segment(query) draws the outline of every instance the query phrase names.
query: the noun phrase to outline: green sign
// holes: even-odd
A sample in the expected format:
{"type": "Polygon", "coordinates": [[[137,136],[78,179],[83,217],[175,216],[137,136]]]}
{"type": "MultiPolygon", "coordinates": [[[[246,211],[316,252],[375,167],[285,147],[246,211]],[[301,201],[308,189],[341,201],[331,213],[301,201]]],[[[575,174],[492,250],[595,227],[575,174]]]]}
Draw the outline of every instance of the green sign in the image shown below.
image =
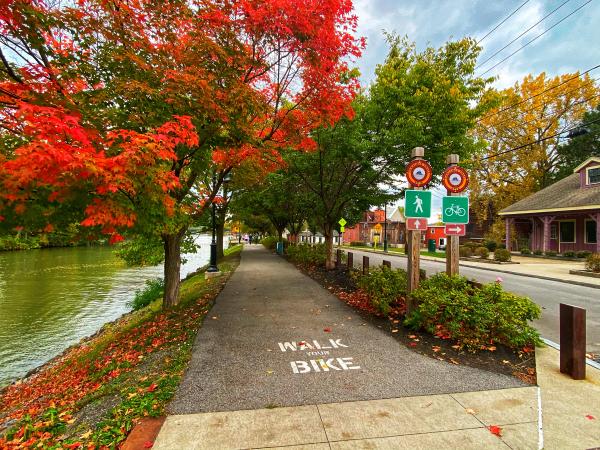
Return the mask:
{"type": "Polygon", "coordinates": [[[442,200],[442,222],[449,224],[465,224],[469,223],[469,201],[468,197],[460,196],[445,196],[442,200]]]}
{"type": "Polygon", "coordinates": [[[345,232],[345,227],[343,226],[340,227],[340,232],[343,233],[345,232]]]}
{"type": "Polygon", "coordinates": [[[405,190],[405,217],[410,218],[428,218],[431,216],[432,194],[430,191],[411,190],[405,190]]]}
{"type": "Polygon", "coordinates": [[[341,227],[344,227],[347,223],[345,219],[343,218],[341,218],[338,222],[341,227]]]}

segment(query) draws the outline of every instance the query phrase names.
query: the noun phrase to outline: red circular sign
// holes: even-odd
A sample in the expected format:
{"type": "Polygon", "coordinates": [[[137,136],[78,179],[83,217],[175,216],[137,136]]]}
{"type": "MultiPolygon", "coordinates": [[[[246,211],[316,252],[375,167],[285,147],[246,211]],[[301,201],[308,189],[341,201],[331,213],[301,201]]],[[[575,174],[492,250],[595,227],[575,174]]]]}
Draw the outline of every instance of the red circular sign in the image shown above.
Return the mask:
{"type": "Polygon", "coordinates": [[[442,182],[445,188],[449,191],[453,193],[459,193],[463,191],[468,187],[469,183],[469,178],[467,173],[465,169],[461,167],[457,166],[450,166],[443,172],[442,177],[442,182]]]}
{"type": "Polygon", "coordinates": [[[406,176],[409,182],[412,187],[422,187],[426,185],[431,181],[432,177],[432,169],[430,165],[427,161],[423,160],[413,160],[407,165],[406,170],[406,176]]]}

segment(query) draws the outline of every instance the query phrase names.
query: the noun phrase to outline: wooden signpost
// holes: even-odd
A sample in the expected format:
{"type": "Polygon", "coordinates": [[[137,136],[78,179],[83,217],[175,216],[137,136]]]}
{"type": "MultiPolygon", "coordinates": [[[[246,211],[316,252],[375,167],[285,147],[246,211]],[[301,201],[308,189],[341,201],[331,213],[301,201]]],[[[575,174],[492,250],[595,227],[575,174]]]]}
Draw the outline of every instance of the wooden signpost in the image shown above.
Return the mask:
{"type": "MultiPolygon", "coordinates": [[[[411,190],[406,192],[405,201],[405,214],[407,218],[420,218],[426,222],[431,213],[431,193],[423,191],[423,187],[431,181],[432,175],[432,169],[428,162],[423,159],[424,155],[424,148],[417,147],[412,150],[412,160],[408,165],[406,169],[406,176],[410,186],[411,190]]],[[[417,229],[408,229],[407,233],[408,281],[408,294],[418,288],[420,280],[420,259],[421,231],[417,229]]],[[[407,301],[407,312],[410,312],[417,307],[409,294],[407,301]]]]}
{"type": "Polygon", "coordinates": [[[446,223],[447,242],[446,249],[446,273],[450,276],[459,274],[459,242],[460,236],[464,234],[469,215],[468,208],[468,197],[458,197],[459,193],[463,191],[467,188],[469,180],[466,171],[462,168],[458,166],[459,156],[455,154],[451,154],[447,156],[447,162],[448,166],[442,176],[442,182],[447,191],[448,196],[443,198],[442,212],[444,224],[446,223]]]}

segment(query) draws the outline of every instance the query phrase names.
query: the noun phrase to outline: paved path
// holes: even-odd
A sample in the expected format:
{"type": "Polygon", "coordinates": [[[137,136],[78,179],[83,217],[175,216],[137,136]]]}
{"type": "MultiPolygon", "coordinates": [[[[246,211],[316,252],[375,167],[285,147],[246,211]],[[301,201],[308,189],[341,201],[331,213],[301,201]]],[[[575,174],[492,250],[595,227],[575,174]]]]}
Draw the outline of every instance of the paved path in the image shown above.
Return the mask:
{"type": "MultiPolygon", "coordinates": [[[[542,336],[554,342],[559,343],[559,303],[566,303],[571,304],[585,308],[587,312],[587,348],[589,352],[600,354],[600,291],[595,288],[573,285],[556,281],[545,280],[519,275],[507,274],[460,265],[460,274],[481,282],[494,282],[499,275],[502,279],[505,289],[518,294],[528,296],[542,307],[542,318],[534,323],[542,336]]],[[[369,256],[371,268],[381,264],[384,259],[391,261],[393,267],[406,268],[408,258],[390,253],[386,255],[351,249],[344,249],[355,254],[355,266],[359,267],[362,263],[362,255],[369,256]]],[[[445,260],[442,259],[438,261],[421,260],[421,267],[426,270],[428,275],[445,271],[445,260]]],[[[504,268],[509,266],[500,266],[504,268]]]]}
{"type": "Polygon", "coordinates": [[[173,402],[169,406],[169,414],[183,414],[305,405],[487,390],[523,386],[519,381],[511,377],[442,362],[415,353],[375,326],[362,321],[359,315],[283,259],[268,252],[261,246],[250,246],[243,251],[241,263],[218,298],[197,337],[191,362],[173,402]]]}

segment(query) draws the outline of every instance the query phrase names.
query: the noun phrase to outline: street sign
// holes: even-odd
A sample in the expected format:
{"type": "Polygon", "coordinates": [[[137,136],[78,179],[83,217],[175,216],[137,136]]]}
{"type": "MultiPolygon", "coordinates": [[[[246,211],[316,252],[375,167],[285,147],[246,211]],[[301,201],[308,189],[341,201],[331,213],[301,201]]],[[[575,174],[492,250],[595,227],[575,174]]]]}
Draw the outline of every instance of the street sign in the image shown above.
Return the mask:
{"type": "Polygon", "coordinates": [[[405,190],[405,217],[410,218],[429,218],[431,215],[432,193],[430,191],[410,190],[405,190]]]}
{"type": "Polygon", "coordinates": [[[468,187],[469,183],[469,178],[467,173],[465,169],[461,167],[457,166],[450,166],[443,172],[442,177],[442,183],[446,189],[450,192],[455,193],[459,193],[463,191],[468,187]]]}
{"type": "Polygon", "coordinates": [[[344,227],[347,223],[345,219],[343,218],[341,218],[338,222],[341,227],[344,227]]]}
{"type": "Polygon", "coordinates": [[[466,233],[466,225],[462,224],[446,224],[445,227],[445,234],[448,236],[464,236],[466,233]]]}
{"type": "Polygon", "coordinates": [[[408,181],[412,187],[422,187],[426,185],[431,181],[432,177],[432,169],[430,165],[427,161],[419,159],[415,159],[408,164],[406,168],[406,176],[408,181]]]}
{"type": "Polygon", "coordinates": [[[442,198],[442,221],[447,224],[465,224],[469,223],[469,201],[468,197],[450,196],[446,196],[442,198]]]}
{"type": "Polygon", "coordinates": [[[345,232],[345,227],[344,226],[340,226],[340,231],[341,233],[345,232]]]}
{"type": "Polygon", "coordinates": [[[382,225],[380,223],[376,223],[378,224],[374,225],[373,229],[378,232],[380,232],[382,229],[382,225]]]}
{"type": "Polygon", "coordinates": [[[425,231],[427,228],[427,219],[419,218],[407,218],[407,230],[421,231],[425,231]]]}

